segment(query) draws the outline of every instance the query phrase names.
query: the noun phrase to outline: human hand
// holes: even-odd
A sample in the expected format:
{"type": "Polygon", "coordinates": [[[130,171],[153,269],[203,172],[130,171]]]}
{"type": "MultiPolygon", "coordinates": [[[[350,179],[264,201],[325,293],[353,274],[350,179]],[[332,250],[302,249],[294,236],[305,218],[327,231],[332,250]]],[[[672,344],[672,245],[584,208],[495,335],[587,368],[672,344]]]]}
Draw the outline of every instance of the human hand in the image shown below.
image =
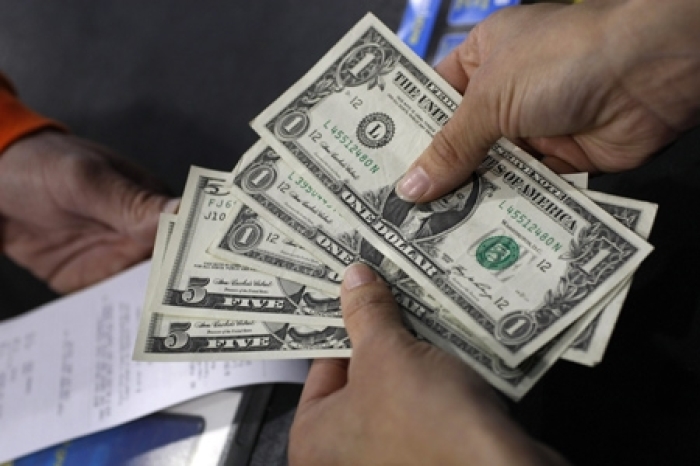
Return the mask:
{"type": "Polygon", "coordinates": [[[57,292],[67,293],[97,282],[149,256],[153,246],[159,213],[164,210],[175,210],[175,202],[168,204],[169,198],[161,194],[163,188],[142,170],[97,145],[73,136],[51,131],[43,131],[19,140],[7,148],[0,158],[0,246],[6,255],[44,281],[57,292]]]}
{"type": "Polygon", "coordinates": [[[289,456],[291,466],[424,465],[562,465],[566,463],[557,454],[532,440],[508,418],[499,399],[481,377],[455,357],[427,343],[416,340],[402,325],[397,305],[388,287],[366,265],[353,265],[346,272],[341,291],[341,300],[344,321],[353,346],[352,359],[321,359],[314,361],[301,397],[290,435],[289,456]]]}
{"type": "Polygon", "coordinates": [[[700,55],[696,54],[700,43],[697,23],[700,18],[700,3],[695,0],[660,2],[653,0],[602,1],[589,0],[576,5],[537,4],[503,9],[489,17],[470,32],[468,38],[435,68],[438,72],[465,97],[452,118],[412,166],[399,184],[397,193],[407,201],[427,202],[443,195],[463,183],[484,158],[489,149],[502,135],[542,154],[544,163],[557,172],[588,171],[620,171],[638,166],[697,121],[700,98],[700,55]]]}

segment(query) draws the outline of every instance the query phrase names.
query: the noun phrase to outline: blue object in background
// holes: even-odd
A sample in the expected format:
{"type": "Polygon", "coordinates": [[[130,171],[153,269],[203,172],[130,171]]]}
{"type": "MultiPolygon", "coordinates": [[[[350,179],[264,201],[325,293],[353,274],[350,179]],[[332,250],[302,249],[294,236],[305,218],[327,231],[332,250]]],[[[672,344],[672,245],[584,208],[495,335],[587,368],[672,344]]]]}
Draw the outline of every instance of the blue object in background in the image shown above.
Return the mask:
{"type": "Polygon", "coordinates": [[[398,37],[414,51],[419,57],[424,58],[429,45],[433,30],[438,14],[440,8],[441,0],[409,0],[402,20],[397,33],[398,37]]]}
{"type": "Polygon", "coordinates": [[[458,26],[475,25],[492,13],[502,8],[520,4],[520,0],[452,0],[447,17],[447,23],[451,26],[458,26]]]}
{"type": "Polygon", "coordinates": [[[130,464],[142,466],[158,465],[179,466],[189,466],[191,454],[200,434],[204,428],[204,419],[198,416],[163,413],[157,413],[117,427],[90,435],[28,455],[9,463],[12,466],[121,466],[130,464]]]}
{"type": "Polygon", "coordinates": [[[432,60],[432,66],[436,65],[446,57],[450,52],[467,38],[469,32],[457,32],[443,35],[439,42],[434,56],[432,60]]]}

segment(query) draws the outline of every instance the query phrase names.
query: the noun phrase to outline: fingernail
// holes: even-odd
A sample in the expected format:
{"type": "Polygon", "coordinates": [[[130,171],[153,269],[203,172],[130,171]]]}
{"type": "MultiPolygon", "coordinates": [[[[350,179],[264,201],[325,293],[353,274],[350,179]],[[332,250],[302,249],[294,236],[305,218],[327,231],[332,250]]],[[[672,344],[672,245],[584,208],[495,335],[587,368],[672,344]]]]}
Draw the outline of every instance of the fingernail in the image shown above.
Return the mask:
{"type": "Polygon", "coordinates": [[[351,265],[346,269],[343,280],[343,286],[346,290],[350,290],[359,286],[375,281],[377,277],[373,270],[366,265],[359,263],[351,265]]]}
{"type": "Polygon", "coordinates": [[[425,194],[430,187],[430,180],[426,172],[422,167],[419,166],[412,169],[401,179],[397,185],[396,192],[401,199],[410,202],[415,202],[425,194]]]}
{"type": "Polygon", "coordinates": [[[178,210],[181,200],[180,198],[173,198],[165,204],[162,210],[163,213],[174,214],[176,214],[178,210]]]}

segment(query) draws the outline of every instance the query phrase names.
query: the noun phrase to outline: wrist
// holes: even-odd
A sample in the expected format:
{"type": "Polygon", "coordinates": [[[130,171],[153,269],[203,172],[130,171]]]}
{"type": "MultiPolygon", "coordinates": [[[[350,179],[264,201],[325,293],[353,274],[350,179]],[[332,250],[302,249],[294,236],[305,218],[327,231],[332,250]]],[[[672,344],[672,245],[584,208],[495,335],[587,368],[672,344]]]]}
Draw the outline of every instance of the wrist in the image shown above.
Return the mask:
{"type": "Polygon", "coordinates": [[[632,96],[651,110],[670,128],[680,132],[700,122],[700,69],[700,31],[697,26],[700,16],[700,3],[696,0],[678,0],[663,2],[656,0],[629,0],[620,3],[618,8],[611,8],[606,34],[606,45],[604,53],[617,78],[632,96]]]}
{"type": "Polygon", "coordinates": [[[465,460],[469,459],[469,464],[499,466],[566,466],[570,465],[557,453],[528,436],[508,415],[500,406],[495,405],[490,397],[481,400],[478,404],[455,409],[454,413],[460,419],[454,419],[449,435],[441,435],[442,440],[448,440],[441,449],[447,456],[438,464],[460,466],[465,465],[465,460]]]}
{"type": "Polygon", "coordinates": [[[0,84],[0,156],[11,145],[16,141],[24,137],[45,129],[51,129],[59,131],[66,131],[66,128],[54,121],[40,115],[25,106],[14,94],[8,87],[4,86],[5,82],[4,79],[0,84]]]}

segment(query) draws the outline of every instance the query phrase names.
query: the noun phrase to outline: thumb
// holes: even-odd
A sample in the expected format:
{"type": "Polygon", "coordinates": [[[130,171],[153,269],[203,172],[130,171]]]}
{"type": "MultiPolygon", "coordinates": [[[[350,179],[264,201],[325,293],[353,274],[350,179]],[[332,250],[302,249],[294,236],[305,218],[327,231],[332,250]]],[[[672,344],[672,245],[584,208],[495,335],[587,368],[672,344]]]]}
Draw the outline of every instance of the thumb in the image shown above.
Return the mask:
{"type": "Polygon", "coordinates": [[[397,304],[389,288],[377,275],[371,268],[364,264],[356,263],[346,269],[341,289],[341,306],[345,326],[353,346],[353,353],[364,346],[370,341],[377,337],[384,339],[393,336],[413,339],[403,325],[397,304]]]}
{"type": "Polygon", "coordinates": [[[463,100],[450,120],[435,136],[431,143],[413,164],[397,185],[396,191],[399,197],[408,202],[429,202],[448,193],[465,182],[486,156],[489,149],[500,137],[498,103],[497,95],[487,86],[480,85],[478,71],[471,79],[463,100]]]}

